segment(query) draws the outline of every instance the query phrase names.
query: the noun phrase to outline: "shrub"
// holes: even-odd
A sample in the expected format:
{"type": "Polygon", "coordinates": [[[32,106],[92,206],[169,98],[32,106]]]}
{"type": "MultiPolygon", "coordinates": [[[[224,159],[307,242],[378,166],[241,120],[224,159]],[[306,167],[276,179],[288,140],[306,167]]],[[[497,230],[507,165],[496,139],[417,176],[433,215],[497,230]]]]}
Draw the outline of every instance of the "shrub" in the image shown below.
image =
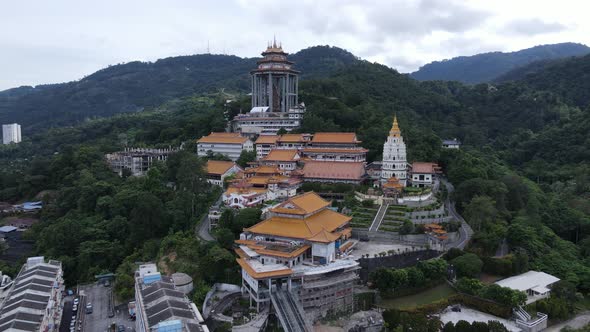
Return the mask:
{"type": "Polygon", "coordinates": [[[460,277],[477,277],[481,271],[483,265],[483,261],[476,255],[471,253],[467,253],[467,254],[454,258],[451,262],[454,267],[455,267],[457,275],[460,277]]]}

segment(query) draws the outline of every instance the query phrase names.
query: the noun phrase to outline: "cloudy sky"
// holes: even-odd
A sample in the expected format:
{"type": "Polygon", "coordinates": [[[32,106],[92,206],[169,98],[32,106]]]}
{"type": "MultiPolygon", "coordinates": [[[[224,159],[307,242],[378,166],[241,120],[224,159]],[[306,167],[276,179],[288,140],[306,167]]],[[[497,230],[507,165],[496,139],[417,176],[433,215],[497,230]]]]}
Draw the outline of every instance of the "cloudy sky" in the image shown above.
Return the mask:
{"type": "Polygon", "coordinates": [[[590,45],[590,5],[585,1],[505,0],[483,1],[424,0],[420,1],[374,0],[213,0],[111,0],[89,1],[65,0],[2,0],[0,4],[0,90],[21,85],[33,85],[76,80],[108,65],[136,60],[153,61],[163,57],[201,53],[206,52],[208,41],[211,53],[225,53],[248,57],[258,56],[275,34],[289,53],[314,45],[335,45],[346,49],[363,58],[385,64],[404,72],[410,72],[431,61],[489,51],[512,51],[536,45],[571,41],[590,45]]]}

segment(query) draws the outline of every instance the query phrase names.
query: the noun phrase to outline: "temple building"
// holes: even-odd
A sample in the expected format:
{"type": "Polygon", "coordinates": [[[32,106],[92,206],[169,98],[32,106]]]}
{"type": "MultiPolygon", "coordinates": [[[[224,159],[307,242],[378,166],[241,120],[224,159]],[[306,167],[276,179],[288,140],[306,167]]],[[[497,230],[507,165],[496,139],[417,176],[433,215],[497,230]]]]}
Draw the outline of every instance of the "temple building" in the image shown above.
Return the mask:
{"type": "Polygon", "coordinates": [[[235,162],[229,161],[208,160],[205,168],[207,180],[208,183],[222,187],[226,178],[244,170],[242,170],[235,162]]]}
{"type": "Polygon", "coordinates": [[[299,104],[298,97],[298,87],[299,71],[293,70],[293,63],[287,59],[287,53],[283,51],[282,46],[273,41],[262,54],[263,58],[258,61],[258,67],[250,72],[251,76],[251,88],[252,95],[251,104],[252,108],[249,113],[237,115],[233,120],[232,126],[234,131],[250,135],[259,134],[276,134],[282,127],[288,132],[300,126],[305,110],[303,103],[299,104]]]}
{"type": "Polygon", "coordinates": [[[269,152],[273,149],[277,147],[277,142],[281,136],[275,135],[260,135],[254,143],[256,151],[256,159],[258,160],[262,159],[267,156],[269,152]]]}
{"type": "Polygon", "coordinates": [[[383,183],[387,182],[389,178],[393,177],[397,178],[402,185],[406,187],[407,175],[407,170],[408,166],[406,156],[406,148],[396,116],[394,116],[393,124],[383,148],[383,157],[381,171],[381,182],[383,183]]]}
{"type": "Polygon", "coordinates": [[[302,151],[304,157],[312,160],[319,161],[348,162],[365,162],[367,150],[361,147],[360,146],[361,141],[358,140],[355,133],[345,132],[320,132],[313,135],[313,138],[302,151]]]}
{"type": "Polygon", "coordinates": [[[242,270],[242,292],[250,297],[251,304],[260,310],[272,304],[282,324],[297,324],[304,330],[309,330],[305,326],[328,313],[351,312],[353,304],[353,289],[358,276],[359,263],[347,255],[352,244],[350,223],[351,217],[335,212],[329,208],[331,204],[312,191],[290,199],[270,210],[269,218],[251,227],[245,229],[236,242],[237,260],[242,270]]]}
{"type": "Polygon", "coordinates": [[[364,162],[347,162],[325,161],[311,161],[306,161],[302,171],[303,175],[304,181],[309,182],[332,183],[342,183],[360,185],[365,179],[365,166],[364,162]]]}
{"type": "Polygon", "coordinates": [[[282,171],[277,166],[259,166],[250,168],[240,173],[241,177],[235,178],[224,193],[222,199],[227,206],[238,209],[258,206],[266,201],[283,200],[296,195],[297,190],[303,181],[299,178],[282,175],[282,171]]]}
{"type": "Polygon", "coordinates": [[[311,141],[312,135],[303,133],[304,134],[287,134],[281,135],[277,142],[277,147],[281,149],[296,149],[300,150],[306,146],[311,141]]]}
{"type": "Polygon", "coordinates": [[[215,154],[220,154],[225,156],[233,161],[237,160],[242,152],[243,151],[254,151],[254,143],[249,139],[237,133],[213,132],[209,135],[203,137],[197,141],[197,153],[199,157],[206,157],[215,154]]]}
{"type": "Polygon", "coordinates": [[[288,175],[297,169],[298,163],[300,159],[300,155],[297,149],[274,149],[269,152],[267,156],[260,160],[260,164],[266,166],[274,166],[278,168],[283,175],[288,175]]]}

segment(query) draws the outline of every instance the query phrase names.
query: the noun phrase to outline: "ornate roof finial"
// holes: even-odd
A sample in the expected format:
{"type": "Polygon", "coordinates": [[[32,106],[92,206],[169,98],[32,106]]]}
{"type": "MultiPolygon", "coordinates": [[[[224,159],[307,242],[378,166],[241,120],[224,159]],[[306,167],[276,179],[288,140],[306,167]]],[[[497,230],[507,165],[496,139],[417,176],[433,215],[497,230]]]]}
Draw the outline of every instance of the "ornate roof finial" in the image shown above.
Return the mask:
{"type": "Polygon", "coordinates": [[[276,35],[273,35],[273,48],[277,48],[276,39],[276,35]]]}
{"type": "Polygon", "coordinates": [[[394,119],[393,122],[392,127],[389,133],[389,136],[395,137],[399,137],[401,134],[401,130],[400,130],[396,115],[394,115],[394,119]]]}

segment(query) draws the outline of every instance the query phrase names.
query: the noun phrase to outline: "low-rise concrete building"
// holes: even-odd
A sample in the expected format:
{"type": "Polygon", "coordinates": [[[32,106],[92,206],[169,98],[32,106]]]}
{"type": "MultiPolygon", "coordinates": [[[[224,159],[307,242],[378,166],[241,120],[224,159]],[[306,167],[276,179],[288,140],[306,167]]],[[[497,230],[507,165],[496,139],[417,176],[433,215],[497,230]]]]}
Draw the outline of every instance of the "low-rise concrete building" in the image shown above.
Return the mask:
{"type": "Polygon", "coordinates": [[[159,161],[163,162],[166,161],[169,155],[179,151],[178,149],[169,148],[165,149],[135,148],[127,148],[123,151],[116,152],[105,155],[107,162],[113,171],[122,176],[125,171],[134,176],[140,176],[145,175],[154,162],[159,161]]]}
{"type": "Polygon", "coordinates": [[[440,167],[436,163],[426,162],[415,162],[411,164],[410,175],[410,182],[413,187],[432,187],[435,182],[435,175],[441,173],[440,167]]]}
{"type": "Polygon", "coordinates": [[[159,273],[155,264],[144,264],[139,267],[135,274],[135,294],[136,332],[156,332],[163,331],[186,332],[208,332],[208,329],[196,305],[189,300],[184,293],[177,288],[172,278],[163,276],[159,273]]]}
{"type": "Polygon", "coordinates": [[[497,281],[496,284],[505,287],[524,292],[527,294],[527,299],[526,303],[528,304],[550,296],[551,286],[560,280],[560,279],[552,275],[543,272],[535,271],[528,271],[528,272],[497,281]]]}
{"type": "Polygon", "coordinates": [[[213,132],[209,135],[203,137],[197,141],[197,152],[198,156],[203,157],[214,154],[220,154],[225,156],[233,161],[237,160],[242,152],[243,151],[254,151],[254,143],[248,138],[243,136],[238,133],[213,132]]]}

